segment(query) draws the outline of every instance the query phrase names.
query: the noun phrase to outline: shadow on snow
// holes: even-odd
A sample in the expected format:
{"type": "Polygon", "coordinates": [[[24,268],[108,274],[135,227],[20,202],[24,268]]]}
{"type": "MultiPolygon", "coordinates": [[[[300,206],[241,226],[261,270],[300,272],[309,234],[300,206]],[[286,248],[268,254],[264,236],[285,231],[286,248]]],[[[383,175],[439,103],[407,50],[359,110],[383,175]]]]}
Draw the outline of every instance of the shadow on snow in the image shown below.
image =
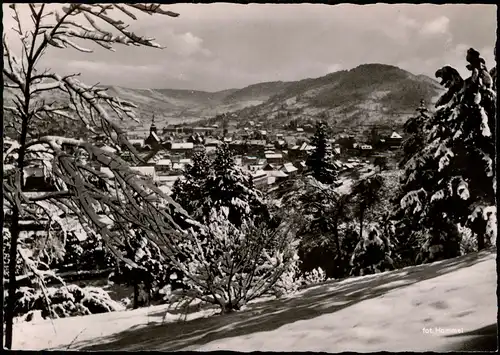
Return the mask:
{"type": "MultiPolygon", "coordinates": [[[[252,333],[270,331],[293,322],[311,319],[321,315],[335,312],[365,300],[381,296],[389,291],[408,286],[418,282],[437,277],[476,264],[492,256],[490,252],[485,251],[430,264],[416,266],[365,277],[345,279],[312,286],[289,298],[266,301],[248,305],[248,309],[231,314],[221,315],[181,322],[143,326],[136,326],[114,335],[76,344],[75,347],[81,350],[99,351],[104,350],[151,350],[172,351],[197,347],[219,339],[247,335],[252,333]]],[[[485,346],[467,339],[468,343],[460,348],[471,350],[485,346]]],[[[162,317],[165,312],[162,311],[150,316],[162,317]]]]}

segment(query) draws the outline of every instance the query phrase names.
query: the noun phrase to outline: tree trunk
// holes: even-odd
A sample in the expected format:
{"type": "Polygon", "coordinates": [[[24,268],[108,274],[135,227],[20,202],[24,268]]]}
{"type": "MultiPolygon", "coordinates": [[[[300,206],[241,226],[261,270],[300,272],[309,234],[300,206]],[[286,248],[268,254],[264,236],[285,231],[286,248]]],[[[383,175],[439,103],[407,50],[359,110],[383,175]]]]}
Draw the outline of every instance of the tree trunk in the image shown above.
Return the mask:
{"type": "MultiPolygon", "coordinates": [[[[15,301],[15,296],[17,288],[16,272],[18,239],[20,234],[19,225],[21,211],[19,209],[15,202],[12,209],[12,222],[10,230],[11,234],[10,247],[9,273],[8,298],[7,306],[5,312],[5,346],[8,350],[12,348],[13,332],[13,324],[15,301]]],[[[17,169],[19,169],[19,176],[18,174],[19,181],[15,181],[15,184],[19,183],[20,194],[22,191],[24,180],[24,170],[26,146],[26,141],[28,130],[28,123],[29,117],[25,116],[22,119],[22,126],[20,138],[20,145],[17,163],[17,169]]],[[[30,99],[29,94],[29,85],[25,94],[26,100],[24,104],[25,112],[28,112],[30,99]]],[[[31,73],[31,68],[28,68],[29,73],[31,73]]],[[[14,200],[18,199],[17,195],[14,200]]]]}
{"type": "Polygon", "coordinates": [[[338,220],[335,220],[333,228],[335,229],[333,230],[334,236],[334,240],[337,250],[337,257],[338,255],[337,262],[338,264],[334,266],[336,267],[334,268],[338,270],[338,275],[335,275],[339,278],[340,278],[344,276],[344,265],[343,256],[340,244],[338,229],[338,220]]]}
{"type": "Polygon", "coordinates": [[[365,208],[361,206],[359,218],[360,228],[360,236],[358,237],[362,238],[363,236],[362,231],[363,233],[363,228],[364,216],[365,208]]]}
{"type": "Polygon", "coordinates": [[[477,239],[478,251],[485,249],[485,238],[484,233],[477,233],[477,239]]]}
{"type": "Polygon", "coordinates": [[[133,305],[133,309],[137,309],[138,307],[139,291],[139,287],[137,282],[135,280],[134,282],[134,288],[133,305]]]}
{"type": "Polygon", "coordinates": [[[12,210],[12,224],[10,230],[11,235],[9,259],[9,276],[8,295],[7,306],[5,312],[5,320],[6,324],[5,335],[5,346],[8,350],[12,348],[13,332],[13,323],[15,303],[15,296],[17,287],[16,280],[17,249],[19,233],[19,218],[20,212],[15,203],[12,210]]]}

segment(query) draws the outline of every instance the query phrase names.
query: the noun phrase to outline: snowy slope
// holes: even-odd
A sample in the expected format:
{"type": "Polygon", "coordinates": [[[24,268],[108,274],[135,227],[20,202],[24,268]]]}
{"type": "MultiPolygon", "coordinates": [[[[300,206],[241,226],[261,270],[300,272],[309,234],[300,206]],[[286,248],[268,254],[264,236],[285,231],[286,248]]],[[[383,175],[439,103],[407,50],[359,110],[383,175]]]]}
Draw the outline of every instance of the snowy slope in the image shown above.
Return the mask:
{"type": "Polygon", "coordinates": [[[190,314],[186,322],[170,323],[179,316],[168,315],[165,324],[161,325],[166,306],[57,320],[34,323],[21,323],[15,325],[14,344],[15,349],[29,349],[66,348],[86,350],[203,350],[266,351],[325,351],[329,352],[352,351],[362,352],[391,351],[461,350],[466,346],[470,350],[479,350],[478,335],[466,335],[472,331],[489,332],[496,339],[497,300],[496,293],[496,253],[484,252],[450,260],[373,275],[326,283],[308,288],[281,300],[263,300],[250,305],[244,311],[224,316],[210,316],[215,310],[206,310],[190,314]],[[457,336],[448,336],[458,332],[457,336]]]}

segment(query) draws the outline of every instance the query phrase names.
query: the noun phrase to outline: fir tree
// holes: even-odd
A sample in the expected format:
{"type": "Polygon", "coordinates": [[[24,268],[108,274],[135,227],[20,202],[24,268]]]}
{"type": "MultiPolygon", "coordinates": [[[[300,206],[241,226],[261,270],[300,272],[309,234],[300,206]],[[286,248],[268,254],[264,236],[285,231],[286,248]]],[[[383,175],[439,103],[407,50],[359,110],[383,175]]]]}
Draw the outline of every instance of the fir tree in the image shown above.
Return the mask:
{"type": "Polygon", "coordinates": [[[419,150],[406,162],[402,188],[402,197],[400,201],[400,228],[409,230],[422,246],[418,261],[428,261],[460,255],[460,235],[459,226],[470,228],[477,238],[479,250],[484,248],[487,243],[494,243],[496,236],[496,218],[495,195],[496,183],[494,154],[495,150],[496,88],[492,87],[492,82],[484,62],[477,51],[471,48],[467,53],[468,69],[473,73],[465,82],[454,68],[445,67],[437,71],[436,75],[449,90],[438,100],[437,111],[430,120],[424,143],[419,150]]]}
{"type": "Polygon", "coordinates": [[[189,213],[194,217],[197,218],[201,216],[201,201],[203,200],[204,188],[206,181],[212,170],[211,162],[209,158],[207,157],[205,148],[195,152],[192,158],[192,164],[187,166],[184,172],[184,180],[178,179],[174,184],[172,198],[182,206],[189,213]]]}
{"type": "Polygon", "coordinates": [[[376,174],[376,175],[368,177],[359,181],[353,186],[351,194],[354,204],[355,214],[359,221],[359,234],[362,239],[364,237],[363,228],[366,216],[367,213],[380,201],[381,195],[381,190],[384,184],[384,181],[380,175],[376,174]]]}
{"type": "Polygon", "coordinates": [[[245,220],[256,218],[256,222],[269,220],[269,212],[261,194],[254,186],[251,176],[235,165],[233,155],[228,145],[224,144],[218,147],[215,157],[212,161],[206,156],[205,152],[195,153],[192,165],[185,170],[185,180],[177,180],[174,186],[172,197],[194,217],[200,222],[207,222],[212,209],[229,208],[229,221],[238,226],[245,220]]]}
{"type": "Polygon", "coordinates": [[[203,188],[204,197],[202,202],[203,214],[206,220],[213,208],[219,209],[226,206],[229,209],[228,216],[230,222],[237,226],[241,225],[245,219],[255,220],[256,223],[269,220],[269,212],[265,203],[259,191],[254,187],[251,175],[245,172],[235,165],[233,155],[227,144],[223,144],[217,148],[215,159],[212,164],[212,168],[203,188]]]}
{"type": "Polygon", "coordinates": [[[330,184],[334,182],[337,177],[337,173],[331,161],[332,157],[330,148],[327,141],[328,133],[328,127],[326,123],[322,121],[318,121],[316,125],[316,131],[314,135],[311,139],[311,143],[314,147],[314,149],[308,158],[306,163],[316,180],[320,181],[321,183],[330,184]]]}
{"type": "Polygon", "coordinates": [[[424,146],[426,137],[426,133],[429,128],[428,125],[431,116],[425,104],[424,100],[421,100],[420,105],[416,110],[420,113],[417,116],[410,118],[405,122],[404,127],[405,138],[402,144],[402,158],[400,162],[400,167],[403,168],[408,161],[418,152],[421,151],[424,146]]]}

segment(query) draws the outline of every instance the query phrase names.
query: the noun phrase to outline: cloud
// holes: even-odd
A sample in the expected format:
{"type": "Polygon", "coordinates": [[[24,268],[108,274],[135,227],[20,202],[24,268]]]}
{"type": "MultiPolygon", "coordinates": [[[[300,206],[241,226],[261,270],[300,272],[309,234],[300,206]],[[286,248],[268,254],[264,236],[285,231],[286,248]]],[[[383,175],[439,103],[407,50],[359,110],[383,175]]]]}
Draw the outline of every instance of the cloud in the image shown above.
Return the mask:
{"type": "Polygon", "coordinates": [[[336,63],[334,64],[328,65],[327,69],[327,73],[332,73],[337,72],[341,70],[342,70],[343,66],[340,64],[336,63]]]}
{"type": "Polygon", "coordinates": [[[162,68],[156,65],[128,65],[113,63],[98,61],[87,61],[77,60],[75,61],[69,61],[67,64],[67,68],[72,71],[78,71],[76,72],[84,71],[91,72],[99,74],[103,73],[110,74],[114,73],[122,75],[125,73],[135,72],[146,73],[152,73],[162,68]]]}
{"type": "Polygon", "coordinates": [[[418,28],[420,25],[418,21],[416,19],[412,18],[409,17],[403,14],[400,14],[397,18],[397,23],[403,27],[410,28],[418,28]]]}
{"type": "Polygon", "coordinates": [[[428,35],[441,34],[445,34],[447,33],[449,28],[450,20],[447,16],[441,16],[429,22],[426,22],[422,27],[420,32],[423,34],[428,35]]]}
{"type": "Polygon", "coordinates": [[[203,46],[203,39],[197,36],[190,32],[188,32],[181,34],[177,34],[170,32],[167,36],[166,41],[168,46],[172,47],[173,51],[177,54],[181,56],[187,57],[199,54],[205,56],[209,56],[213,53],[209,50],[203,46]]]}
{"type": "MultiPolygon", "coordinates": [[[[163,6],[168,9],[180,13],[179,17],[139,15],[137,21],[123,18],[133,32],[141,36],[154,37],[156,42],[167,48],[162,50],[142,47],[115,45],[116,53],[79,41],[80,45],[95,48],[95,53],[86,54],[70,49],[50,48],[39,63],[63,74],[82,71],[82,79],[90,84],[100,82],[104,84],[135,87],[200,89],[211,91],[244,86],[264,81],[288,81],[321,76],[342,69],[349,69],[365,63],[383,63],[397,65],[413,73],[433,76],[436,69],[448,63],[460,70],[465,67],[465,51],[470,47],[476,48],[484,55],[489,67],[493,67],[491,49],[496,40],[496,13],[492,5],[373,4],[365,5],[342,4],[333,6],[321,4],[254,4],[244,5],[224,3],[200,4],[181,3],[163,6]]],[[[10,28],[13,24],[9,9],[3,4],[5,30],[18,56],[20,52],[16,46],[19,42],[10,28]]],[[[31,24],[29,7],[21,5],[24,23],[31,24]]],[[[76,20],[86,20],[79,16],[76,20]]]]}

